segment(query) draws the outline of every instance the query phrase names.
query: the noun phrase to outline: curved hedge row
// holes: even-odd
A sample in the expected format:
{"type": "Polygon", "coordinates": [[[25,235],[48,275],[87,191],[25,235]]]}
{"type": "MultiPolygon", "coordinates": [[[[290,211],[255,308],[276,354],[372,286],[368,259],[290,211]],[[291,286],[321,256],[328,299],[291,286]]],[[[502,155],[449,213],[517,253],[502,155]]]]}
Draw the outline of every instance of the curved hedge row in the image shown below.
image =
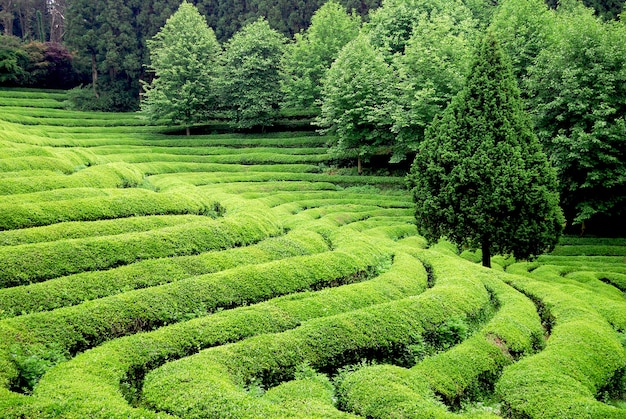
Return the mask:
{"type": "MultiPolygon", "coordinates": [[[[231,269],[216,273],[190,278],[159,286],[124,293],[45,313],[37,313],[3,320],[0,324],[4,330],[0,330],[0,356],[9,354],[10,348],[16,345],[22,346],[26,352],[31,348],[55,346],[65,353],[73,354],[117,337],[210,313],[220,309],[255,303],[276,296],[314,288],[320,288],[334,283],[359,279],[389,258],[389,252],[379,247],[366,237],[350,232],[348,237],[337,236],[337,250],[309,256],[298,256],[262,264],[231,269]],[[352,243],[353,237],[359,237],[358,243],[352,243]]],[[[16,381],[17,371],[0,371],[0,381],[16,381]]]]}
{"type": "Polygon", "coordinates": [[[140,232],[202,221],[206,221],[206,216],[202,215],[156,215],[150,216],[119,218],[110,220],[70,222],[59,223],[46,226],[27,228],[16,230],[8,230],[0,231],[0,246],[12,246],[61,240],[78,239],[101,236],[107,236],[127,233],[140,232]]]}
{"type": "MultiPolygon", "coordinates": [[[[191,185],[200,186],[220,183],[243,182],[264,182],[287,181],[314,181],[329,182],[339,185],[368,185],[387,186],[404,187],[404,179],[399,177],[371,176],[354,176],[308,173],[288,173],[256,172],[251,171],[246,173],[181,173],[176,175],[176,178],[191,185]]],[[[149,179],[157,188],[165,175],[158,176],[150,176],[149,179]]]]}
{"type": "MultiPolygon", "coordinates": [[[[545,350],[538,354],[524,359],[506,368],[502,377],[496,385],[496,391],[502,401],[505,415],[512,417],[539,418],[624,418],[624,411],[600,402],[596,398],[602,390],[608,386],[615,374],[626,366],[626,353],[616,333],[604,319],[584,301],[565,292],[550,283],[522,277],[510,277],[511,284],[545,306],[556,320],[545,350]]],[[[552,278],[544,274],[542,278],[548,279],[552,278]]]]}
{"type": "Polygon", "coordinates": [[[41,311],[47,311],[140,288],[146,288],[248,264],[262,263],[277,259],[293,256],[317,253],[328,250],[326,242],[316,233],[299,230],[290,232],[287,235],[264,240],[256,245],[215,252],[204,253],[196,256],[183,256],[174,258],[149,260],[101,272],[86,272],[59,278],[40,283],[4,289],[0,289],[0,319],[22,314],[28,314],[41,311]]]}
{"type": "Polygon", "coordinates": [[[88,167],[72,174],[68,176],[51,176],[48,174],[26,178],[4,179],[0,186],[0,195],[6,195],[21,194],[58,189],[69,188],[111,188],[134,187],[140,185],[143,180],[143,173],[135,167],[122,163],[112,163],[88,167]]]}
{"type": "Polygon", "coordinates": [[[359,360],[366,353],[390,353],[396,348],[413,343],[426,333],[435,332],[444,324],[452,319],[481,319],[489,305],[489,294],[481,282],[468,277],[461,271],[449,276],[440,276],[436,269],[437,284],[431,289],[417,296],[325,318],[308,321],[295,329],[278,334],[258,336],[230,345],[207,349],[194,356],[166,364],[147,375],[144,385],[144,401],[153,408],[177,415],[199,417],[255,417],[267,409],[267,402],[253,397],[241,387],[261,378],[263,383],[271,385],[294,376],[295,367],[305,362],[318,369],[331,370],[359,360]]]}
{"type": "MultiPolygon", "coordinates": [[[[370,418],[411,417],[455,418],[448,408],[460,409],[462,401],[470,401],[491,392],[504,367],[521,357],[534,353],[543,347],[543,328],[534,306],[525,296],[484,272],[475,272],[490,290],[498,308],[497,313],[479,332],[463,342],[433,356],[427,357],[410,369],[385,365],[366,367],[349,374],[340,381],[338,390],[341,403],[348,410],[370,418]]],[[[485,410],[470,417],[500,417],[485,410]]]]}
{"type": "Polygon", "coordinates": [[[188,214],[215,215],[218,205],[214,199],[200,195],[180,192],[158,193],[143,189],[131,189],[117,190],[113,189],[105,192],[107,196],[46,202],[30,203],[0,202],[0,230],[16,229],[48,225],[61,222],[72,221],[90,221],[146,215],[179,214],[188,214]]]}
{"type": "Polygon", "coordinates": [[[85,417],[97,413],[99,417],[152,417],[156,415],[144,409],[131,409],[120,390],[122,383],[135,377],[140,379],[144,373],[168,360],[179,358],[205,347],[220,345],[263,333],[278,332],[293,328],[307,320],[357,309],[423,292],[427,284],[426,273],[418,260],[404,254],[397,254],[390,270],[368,281],[278,298],[259,304],[216,313],[209,317],[204,317],[165,327],[149,333],[134,335],[112,341],[84,353],[48,372],[41,380],[34,395],[38,401],[28,417],[56,417],[60,411],[64,417],[85,417]]]}
{"type": "Polygon", "coordinates": [[[55,241],[0,248],[0,258],[5,263],[0,273],[0,288],[39,282],[49,279],[80,272],[106,269],[147,259],[196,254],[208,251],[247,245],[267,237],[279,234],[282,230],[275,220],[261,209],[250,214],[240,213],[215,220],[208,218],[203,221],[142,232],[121,234],[114,237],[107,236],[55,241]]]}

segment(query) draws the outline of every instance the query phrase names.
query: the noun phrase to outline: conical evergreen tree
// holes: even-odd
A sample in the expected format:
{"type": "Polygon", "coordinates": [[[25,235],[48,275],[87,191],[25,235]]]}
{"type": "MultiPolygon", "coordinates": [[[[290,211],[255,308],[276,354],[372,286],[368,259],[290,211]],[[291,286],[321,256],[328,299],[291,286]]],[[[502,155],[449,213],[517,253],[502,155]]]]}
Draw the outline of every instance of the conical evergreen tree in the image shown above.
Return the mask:
{"type": "Polygon", "coordinates": [[[517,258],[525,259],[552,249],[556,243],[562,229],[563,218],[558,202],[556,173],[549,163],[534,133],[529,119],[524,112],[518,88],[512,73],[511,65],[493,34],[487,33],[479,47],[464,88],[453,100],[440,119],[436,120],[428,130],[413,164],[408,179],[416,206],[416,223],[421,233],[431,242],[444,237],[461,247],[482,248],[484,265],[489,267],[491,253],[512,254],[517,258]]]}

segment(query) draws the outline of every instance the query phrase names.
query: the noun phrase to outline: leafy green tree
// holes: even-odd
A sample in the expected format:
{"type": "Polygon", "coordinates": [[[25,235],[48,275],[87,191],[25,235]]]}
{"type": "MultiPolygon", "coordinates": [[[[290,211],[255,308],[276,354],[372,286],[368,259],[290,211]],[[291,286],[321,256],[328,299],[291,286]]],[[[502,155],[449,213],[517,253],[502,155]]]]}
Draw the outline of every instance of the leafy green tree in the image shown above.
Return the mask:
{"type": "Polygon", "coordinates": [[[361,34],[342,49],[336,60],[328,71],[322,83],[322,100],[321,113],[317,121],[323,132],[331,135],[331,152],[341,158],[356,158],[359,174],[362,170],[362,162],[367,160],[382,148],[389,148],[393,138],[391,131],[392,121],[392,110],[395,86],[395,76],[393,70],[386,62],[381,52],[372,46],[366,34],[361,34]]]}
{"type": "Polygon", "coordinates": [[[626,26],[620,22],[605,22],[593,16],[592,11],[581,6],[559,11],[555,29],[548,45],[538,56],[536,65],[530,68],[526,86],[529,92],[529,107],[533,113],[539,137],[558,170],[562,203],[568,222],[588,227],[593,224],[592,219],[610,218],[619,219],[625,215],[626,201],[626,26]]]}
{"type": "Polygon", "coordinates": [[[304,33],[295,35],[295,43],[289,44],[286,50],[283,62],[284,78],[282,84],[282,89],[285,96],[284,101],[286,107],[311,108],[321,98],[321,80],[337,56],[342,47],[358,35],[362,21],[358,15],[347,15],[345,8],[333,0],[326,3],[313,15],[310,27],[304,33]]]}
{"type": "Polygon", "coordinates": [[[459,246],[481,247],[483,255],[483,265],[490,267],[490,253],[512,254],[518,258],[527,258],[553,248],[561,232],[563,218],[558,203],[556,175],[533,132],[529,118],[525,114],[509,61],[498,44],[494,35],[489,32],[480,44],[464,89],[455,97],[440,119],[436,119],[429,129],[412,166],[408,179],[416,205],[415,213],[417,225],[421,233],[431,242],[445,237],[459,246]]]}
{"type": "Polygon", "coordinates": [[[208,27],[204,19],[193,5],[184,1],[163,27],[148,44],[151,55],[150,69],[154,72],[154,78],[151,84],[146,84],[142,110],[152,120],[165,119],[171,124],[180,124],[186,127],[187,135],[190,135],[190,126],[206,119],[215,108],[217,99],[215,88],[215,70],[221,49],[212,29],[208,27]]]}
{"type": "Polygon", "coordinates": [[[519,81],[527,77],[528,68],[535,63],[537,57],[542,49],[546,48],[550,32],[554,26],[554,13],[550,11],[543,0],[504,0],[500,5],[494,15],[489,29],[497,36],[502,47],[511,59],[514,73],[519,81]]]}
{"type": "Polygon", "coordinates": [[[241,31],[237,32],[225,46],[220,78],[220,85],[222,89],[222,104],[233,126],[242,129],[271,126],[276,115],[281,96],[280,87],[280,64],[284,50],[285,38],[270,27],[266,20],[262,18],[243,27],[241,31]]]}
{"type": "Polygon", "coordinates": [[[472,16],[471,12],[460,3],[453,10],[454,15],[450,15],[450,10],[442,11],[433,11],[429,14],[423,13],[417,20],[411,37],[406,44],[404,54],[396,56],[394,62],[399,78],[399,88],[394,115],[394,131],[397,135],[394,145],[394,152],[391,161],[398,162],[415,152],[424,135],[425,130],[435,116],[440,115],[455,94],[462,88],[469,65],[471,50],[468,46],[476,36],[478,23],[472,16]]]}

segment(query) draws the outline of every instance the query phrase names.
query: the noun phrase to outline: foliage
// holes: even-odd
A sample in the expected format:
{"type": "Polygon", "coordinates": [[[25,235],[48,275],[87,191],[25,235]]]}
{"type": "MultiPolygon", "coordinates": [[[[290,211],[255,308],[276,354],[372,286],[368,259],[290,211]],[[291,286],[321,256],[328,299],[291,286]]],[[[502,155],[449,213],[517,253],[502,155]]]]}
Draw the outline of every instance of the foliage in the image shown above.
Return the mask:
{"type": "Polygon", "coordinates": [[[76,85],[77,76],[72,65],[72,56],[63,44],[46,42],[46,43],[37,42],[23,43],[18,38],[0,35],[0,85],[64,89],[76,85]]]}
{"type": "MultiPolygon", "coordinates": [[[[519,82],[528,77],[528,70],[535,62],[540,52],[546,48],[550,34],[554,27],[554,15],[543,0],[504,0],[497,8],[490,25],[490,30],[495,33],[503,49],[511,59],[514,74],[519,82]]],[[[523,89],[522,96],[528,93],[523,89]]]]}
{"type": "Polygon", "coordinates": [[[337,1],[332,0],[325,3],[313,16],[309,28],[303,33],[295,34],[295,43],[289,44],[285,52],[283,63],[284,78],[282,82],[282,89],[285,96],[283,106],[288,107],[310,108],[318,103],[321,97],[320,86],[321,80],[337,56],[342,47],[358,35],[361,23],[361,18],[357,14],[348,15],[343,7],[337,1]]]}
{"type": "Polygon", "coordinates": [[[488,33],[480,45],[465,87],[453,100],[444,113],[429,129],[414,162],[408,179],[416,205],[415,214],[418,228],[426,238],[433,242],[444,236],[459,246],[482,247],[485,267],[490,265],[490,251],[501,253],[513,253],[516,258],[529,258],[555,246],[561,230],[562,218],[556,190],[556,176],[532,131],[529,120],[524,113],[510,65],[492,33],[488,33]]]}
{"type": "Polygon", "coordinates": [[[151,84],[144,84],[145,92],[141,106],[143,112],[153,121],[164,119],[170,124],[181,124],[187,128],[187,135],[192,124],[206,120],[216,108],[217,96],[215,85],[216,66],[221,49],[214,34],[196,8],[191,3],[183,2],[177,12],[168,19],[164,27],[148,44],[151,55],[150,70],[154,72],[154,78],[151,84]]]}
{"type": "Polygon", "coordinates": [[[362,34],[344,47],[322,81],[322,102],[321,113],[317,121],[323,132],[331,135],[329,142],[335,155],[345,158],[357,158],[359,162],[359,175],[361,160],[367,161],[380,147],[389,147],[393,137],[390,129],[392,124],[391,107],[395,86],[395,77],[392,69],[385,61],[381,53],[372,46],[367,35],[362,34]]]}
{"type": "Polygon", "coordinates": [[[393,115],[393,130],[397,135],[393,145],[394,151],[392,162],[404,160],[410,154],[414,153],[423,139],[425,130],[435,116],[440,115],[452,98],[462,88],[469,64],[470,50],[469,45],[476,36],[476,22],[467,8],[458,1],[453,7],[441,11],[435,10],[429,13],[423,12],[417,18],[411,36],[404,47],[404,54],[399,54],[395,57],[394,64],[399,77],[396,104],[393,115]]]}
{"type": "Polygon", "coordinates": [[[626,157],[625,153],[626,125],[626,28],[623,23],[605,23],[592,16],[591,11],[579,6],[560,11],[548,45],[539,53],[536,64],[530,68],[526,86],[529,92],[529,106],[533,113],[539,137],[558,171],[560,182],[561,198],[568,223],[579,224],[603,216],[618,218],[624,215],[626,192],[626,157]]]}
{"type": "Polygon", "coordinates": [[[222,90],[222,104],[232,125],[237,128],[267,127],[272,125],[276,116],[280,99],[280,62],[284,50],[285,38],[270,27],[266,20],[260,19],[247,25],[234,35],[225,46],[219,83],[222,90]]]}

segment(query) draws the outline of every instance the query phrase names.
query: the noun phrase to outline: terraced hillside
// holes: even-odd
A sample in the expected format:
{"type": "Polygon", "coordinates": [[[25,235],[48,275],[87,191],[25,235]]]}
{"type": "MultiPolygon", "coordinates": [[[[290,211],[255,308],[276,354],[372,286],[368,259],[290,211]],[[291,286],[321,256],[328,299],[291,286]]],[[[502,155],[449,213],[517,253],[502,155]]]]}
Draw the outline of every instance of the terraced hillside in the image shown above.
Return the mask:
{"type": "Polygon", "coordinates": [[[554,253],[527,264],[496,257],[490,271],[473,262],[480,256],[466,251],[461,256],[445,241],[428,248],[413,226],[410,196],[401,178],[342,175],[331,170],[323,139],[315,134],[167,136],[161,127],[146,126],[136,115],[68,112],[62,109],[63,93],[0,90],[0,418],[453,418],[625,418],[626,368],[626,240],[566,239],[554,253]]]}

